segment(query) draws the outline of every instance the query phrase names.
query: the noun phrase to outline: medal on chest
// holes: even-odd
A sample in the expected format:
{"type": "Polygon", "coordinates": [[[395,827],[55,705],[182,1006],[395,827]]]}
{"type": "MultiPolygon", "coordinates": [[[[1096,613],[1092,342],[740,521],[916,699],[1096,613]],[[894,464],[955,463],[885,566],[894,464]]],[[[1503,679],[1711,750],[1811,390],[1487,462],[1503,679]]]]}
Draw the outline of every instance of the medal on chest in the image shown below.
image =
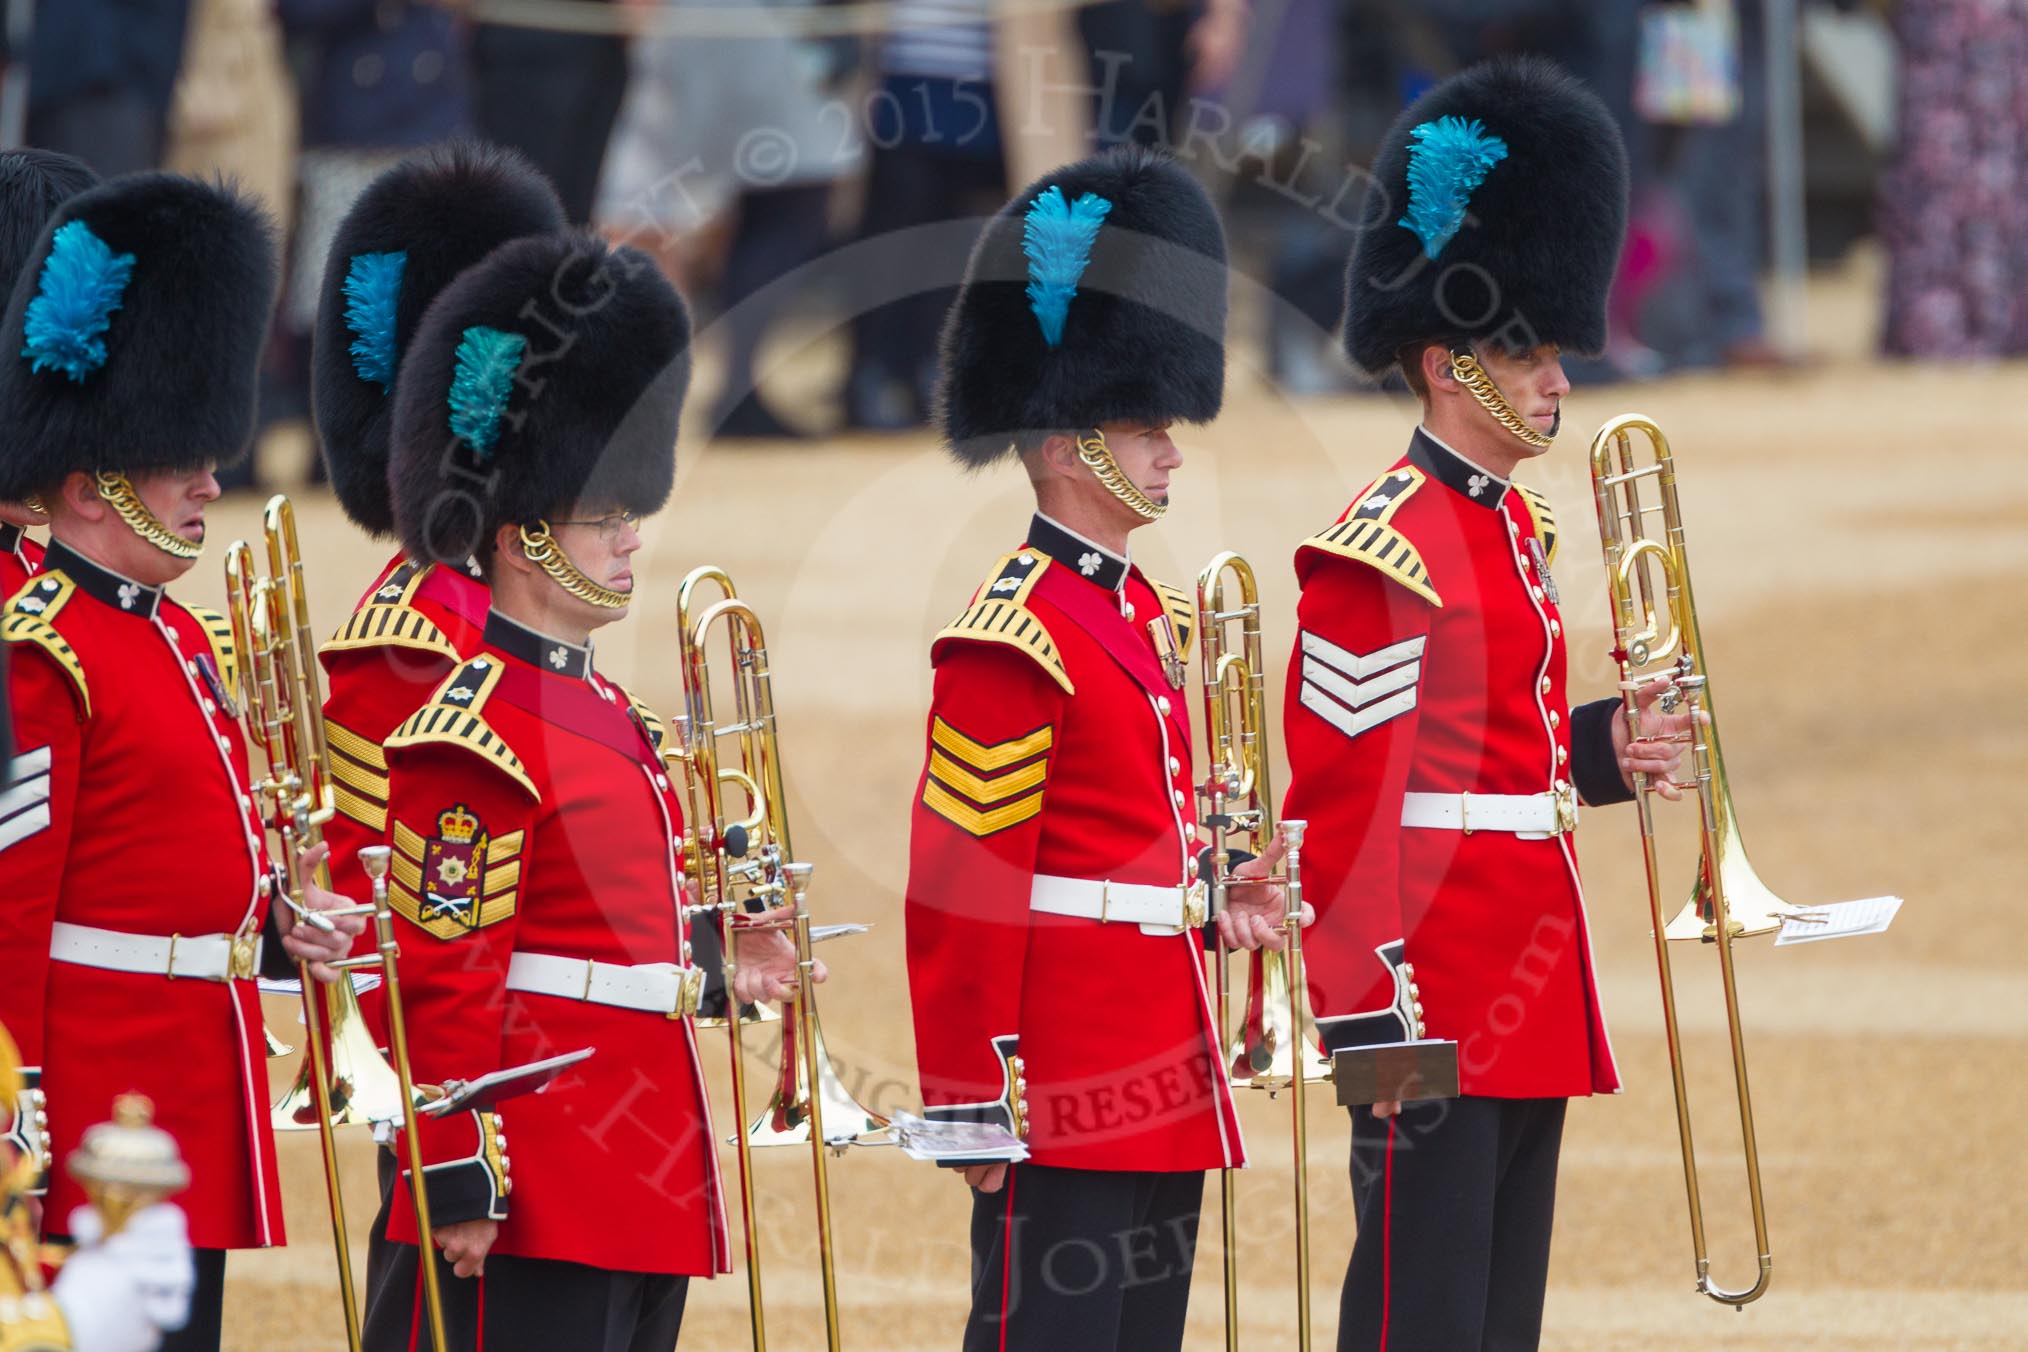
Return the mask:
{"type": "Polygon", "coordinates": [[[1171,689],[1180,691],[1185,685],[1187,670],[1172,622],[1166,613],[1148,623],[1147,628],[1161,662],[1165,677],[1171,689]]]}
{"type": "Polygon", "coordinates": [[[1560,599],[1555,581],[1551,573],[1545,551],[1539,538],[1530,537],[1527,542],[1528,548],[1547,599],[1553,604],[1560,605],[1560,599]]]}

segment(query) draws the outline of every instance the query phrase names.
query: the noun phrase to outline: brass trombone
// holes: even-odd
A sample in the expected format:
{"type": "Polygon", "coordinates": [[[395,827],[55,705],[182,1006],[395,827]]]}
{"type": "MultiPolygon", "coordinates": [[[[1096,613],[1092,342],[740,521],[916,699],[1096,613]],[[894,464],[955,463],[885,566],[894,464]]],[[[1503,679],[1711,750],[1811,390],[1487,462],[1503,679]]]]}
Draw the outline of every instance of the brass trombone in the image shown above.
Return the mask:
{"type": "Polygon", "coordinates": [[[1644,416],[1626,415],[1609,421],[1592,440],[1590,463],[1614,627],[1614,649],[1629,734],[1640,736],[1639,690],[1658,678],[1671,682],[1661,701],[1666,710],[1681,701],[1693,718],[1688,740],[1695,780],[1675,786],[1695,790],[1700,808],[1700,863],[1690,902],[1674,920],[1666,922],[1653,828],[1652,782],[1638,774],[1635,783],[1699,1292],[1737,1309],[1763,1295],[1770,1280],[1771,1261],[1732,946],[1734,939],[1773,931],[1789,917],[1816,918],[1776,897],[1753,872],[1741,843],[1715,722],[1706,722],[1711,702],[1685,548],[1673,457],[1661,429],[1644,416]],[[1759,1270],[1753,1285],[1737,1290],[1719,1287],[1710,1275],[1668,940],[1699,939],[1717,944],[1759,1270]],[[1642,496],[1647,482],[1653,481],[1654,501],[1642,496]],[[1659,535],[1649,525],[1654,516],[1662,518],[1659,535]]]}
{"type": "MultiPolygon", "coordinates": [[[[322,698],[293,507],[285,495],[275,495],[264,509],[264,541],[269,571],[262,575],[247,541],[234,541],[226,555],[227,603],[238,660],[237,686],[248,739],[264,753],[265,772],[252,786],[262,803],[264,823],[280,842],[275,855],[288,901],[305,922],[327,929],[332,916],[374,913],[370,905],[317,914],[303,908],[308,885],[329,886],[328,870],[320,863],[312,874],[301,862],[300,854],[321,842],[323,825],[336,813],[321,712],[322,698]]],[[[325,987],[313,980],[306,963],[298,963],[307,1043],[304,1066],[294,1087],[271,1111],[277,1129],[316,1128],[319,1132],[348,1349],[359,1352],[361,1329],[337,1160],[335,1129],[344,1124],[395,1120],[411,1105],[401,1077],[383,1060],[366,1028],[349,976],[325,987]]],[[[397,992],[387,968],[391,1018],[397,992]]]]}
{"type": "Polygon", "coordinates": [[[840,1082],[825,1047],[811,974],[814,966],[807,891],[811,865],[796,858],[791,845],[767,652],[761,622],[722,569],[707,566],[691,571],[679,588],[678,609],[685,703],[669,757],[680,762],[686,787],[685,863],[695,894],[690,914],[719,919],[731,1049],[731,1076],[753,1347],[766,1352],[765,1320],[753,1197],[752,1147],[810,1145],[828,1350],[838,1352],[840,1338],[826,1152],[857,1143],[870,1144],[889,1126],[886,1119],[858,1104],[840,1082]],[[793,1004],[782,1013],[782,1066],[769,1108],[748,1126],[741,1018],[733,998],[734,936],[739,929],[785,924],[793,932],[800,973],[793,1004]],[[714,630],[722,626],[735,721],[722,725],[716,720],[711,653],[714,630]],[[726,786],[738,791],[745,815],[728,817],[726,786]],[[733,764],[721,762],[720,741],[737,739],[733,764]]]}
{"type": "MultiPolygon", "coordinates": [[[[1265,1089],[1272,1097],[1285,1087],[1291,1095],[1299,1349],[1307,1352],[1311,1345],[1305,1084],[1330,1081],[1331,1068],[1310,1036],[1301,935],[1300,848],[1306,823],[1275,820],[1271,783],[1260,604],[1254,572],[1243,556],[1227,551],[1211,559],[1198,578],[1197,607],[1208,769],[1198,793],[1206,805],[1213,914],[1222,909],[1228,888],[1262,880],[1233,880],[1231,854],[1236,838],[1255,856],[1278,837],[1287,849],[1282,880],[1289,892],[1283,925],[1289,941],[1285,950],[1262,949],[1251,954],[1248,994],[1240,1032],[1228,1051],[1226,1069],[1232,1086],[1265,1089]],[[1236,606],[1228,600],[1228,584],[1238,593],[1236,606]],[[1229,630],[1238,625],[1237,644],[1229,630]]],[[[1221,1205],[1227,1350],[1238,1352],[1235,1171],[1221,1170],[1221,1205]]],[[[1215,957],[1217,1014],[1221,1038],[1230,1026],[1228,956],[1222,942],[1215,957]]]]}

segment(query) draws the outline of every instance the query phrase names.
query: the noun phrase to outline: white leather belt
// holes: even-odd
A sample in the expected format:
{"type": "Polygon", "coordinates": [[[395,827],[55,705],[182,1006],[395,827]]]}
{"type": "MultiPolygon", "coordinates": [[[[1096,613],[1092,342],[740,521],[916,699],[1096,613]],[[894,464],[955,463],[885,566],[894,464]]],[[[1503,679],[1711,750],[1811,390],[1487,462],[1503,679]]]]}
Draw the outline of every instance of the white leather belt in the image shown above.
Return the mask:
{"type": "Polygon", "coordinates": [[[1175,933],[1204,924],[1203,889],[1196,887],[1148,885],[1072,878],[1037,874],[1032,877],[1030,904],[1032,911],[1097,920],[1103,923],[1135,923],[1149,933],[1175,933]]]}
{"type": "Polygon", "coordinates": [[[585,959],[519,951],[512,953],[505,987],[511,990],[555,996],[608,1006],[661,1014],[673,1018],[695,1014],[705,975],[700,967],[663,963],[624,965],[585,959]]]}
{"type": "Polygon", "coordinates": [[[133,934],[58,921],[53,924],[50,953],[52,960],[101,969],[162,976],[172,979],[196,979],[220,982],[254,979],[260,967],[261,938],[258,934],[234,935],[165,936],[133,934]]]}
{"type": "Polygon", "coordinates": [[[1409,792],[1404,795],[1401,823],[1404,827],[1457,830],[1469,834],[1479,831],[1507,832],[1525,838],[1548,838],[1576,828],[1577,808],[1574,792],[1567,788],[1560,791],[1527,795],[1409,792]]]}

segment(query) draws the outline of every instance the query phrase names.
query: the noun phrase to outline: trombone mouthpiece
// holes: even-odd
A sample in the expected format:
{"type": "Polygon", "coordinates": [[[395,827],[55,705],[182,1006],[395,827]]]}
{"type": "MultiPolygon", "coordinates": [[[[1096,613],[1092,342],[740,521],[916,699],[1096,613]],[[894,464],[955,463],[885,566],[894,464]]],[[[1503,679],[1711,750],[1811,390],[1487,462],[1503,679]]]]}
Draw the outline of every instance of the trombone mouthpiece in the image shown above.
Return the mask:
{"type": "Polygon", "coordinates": [[[1277,824],[1277,830],[1288,848],[1301,848],[1307,828],[1307,820],[1285,819],[1277,824]]]}
{"type": "Polygon", "coordinates": [[[391,848],[386,845],[362,847],[358,852],[358,857],[365,872],[370,880],[377,881],[385,877],[390,868],[391,848]]]}

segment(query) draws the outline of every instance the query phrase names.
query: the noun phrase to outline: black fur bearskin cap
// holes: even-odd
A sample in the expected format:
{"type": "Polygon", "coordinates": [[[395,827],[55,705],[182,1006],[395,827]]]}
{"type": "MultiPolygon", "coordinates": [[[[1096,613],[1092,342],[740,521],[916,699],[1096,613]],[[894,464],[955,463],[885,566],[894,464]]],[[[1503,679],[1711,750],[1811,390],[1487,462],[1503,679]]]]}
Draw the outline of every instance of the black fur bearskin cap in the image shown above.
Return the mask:
{"type": "Polygon", "coordinates": [[[1011,200],[984,228],[944,326],[936,417],[947,447],[961,462],[977,468],[1007,455],[1023,433],[1072,430],[1118,420],[1205,422],[1216,416],[1222,403],[1227,282],[1225,233],[1205,190],[1173,160],[1130,146],[1080,161],[1040,178],[1011,200]]]}
{"type": "Polygon", "coordinates": [[[278,235],[266,211],[230,187],[163,172],[123,176],[71,198],[58,208],[16,280],[0,332],[0,424],[8,429],[0,450],[0,499],[16,500],[55,487],[69,472],[181,472],[236,463],[249,449],[254,429],[258,371],[278,281],[278,235]]]}
{"type": "Polygon", "coordinates": [[[431,303],[407,351],[396,383],[390,477],[397,531],[404,550],[415,560],[454,563],[486,553],[500,525],[535,522],[571,504],[651,514],[665,503],[673,487],[677,430],[690,375],[691,319],[680,295],[646,253],[573,232],[511,240],[458,278],[431,303]]]}
{"type": "Polygon", "coordinates": [[[1395,121],[1382,143],[1347,273],[1344,347],[1353,364],[1377,379],[1395,365],[1403,349],[1420,341],[1485,340],[1515,352],[1553,343],[1573,352],[1596,353],[1606,340],[1606,303],[1627,226],[1629,172],[1620,132],[1600,100],[1549,60],[1528,57],[1479,64],[1430,89],[1395,121]]]}
{"type": "Polygon", "coordinates": [[[376,538],[393,534],[395,526],[388,485],[388,447],[394,401],[391,393],[401,357],[431,300],[459,274],[511,239],[562,230],[567,222],[556,192],[546,177],[518,153],[478,142],[454,141],[418,152],[381,174],[362,194],[339,225],[325,266],[312,348],[312,408],[319,446],[340,504],[350,519],[376,538]]]}

